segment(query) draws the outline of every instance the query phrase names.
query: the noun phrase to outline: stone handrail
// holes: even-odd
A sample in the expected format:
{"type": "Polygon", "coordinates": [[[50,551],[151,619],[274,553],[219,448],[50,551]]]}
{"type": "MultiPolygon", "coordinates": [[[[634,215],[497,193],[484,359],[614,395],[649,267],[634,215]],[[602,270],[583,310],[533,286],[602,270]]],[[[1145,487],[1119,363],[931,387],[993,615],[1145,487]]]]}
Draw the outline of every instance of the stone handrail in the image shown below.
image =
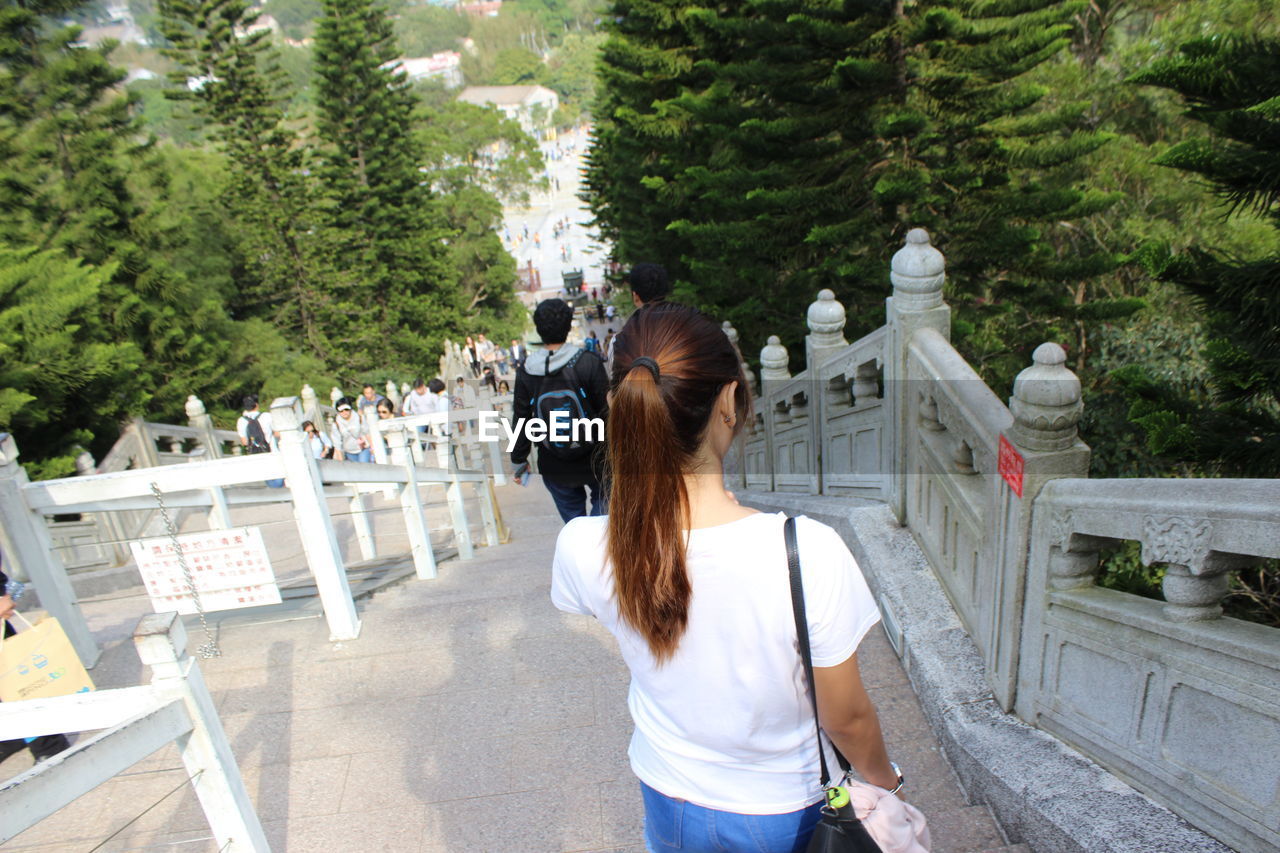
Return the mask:
{"type": "Polygon", "coordinates": [[[1018,377],[1006,406],[950,344],[950,311],[942,297],[946,262],[917,228],[893,259],[886,325],[850,345],[843,341],[844,310],[826,290],[807,311],[806,370],[790,375],[787,352],[775,335],[762,350],[759,416],[740,436],[742,467],[735,480],[750,489],[851,496],[884,500],[914,538],[979,652],[993,697],[1000,707],[1061,738],[1197,825],[1244,851],[1280,849],[1280,763],[1273,759],[1280,731],[1280,630],[1220,617],[1230,571],[1280,555],[1280,480],[1087,480],[1090,451],[1076,433],[1082,410],[1081,387],[1058,344],[1042,343],[1018,377]],[[1165,563],[1164,603],[1095,586],[1100,549],[1126,539],[1142,542],[1144,563],[1165,563]],[[793,400],[805,387],[812,391],[803,418],[795,418],[793,400]],[[800,446],[809,448],[810,469],[796,469],[800,446]]]}
{"type": "Polygon", "coordinates": [[[1275,758],[1280,736],[1280,630],[1224,617],[1221,606],[1231,572],[1280,555],[1280,480],[1062,479],[1047,484],[1036,501],[1028,574],[1017,707],[1019,716],[1053,733],[1239,850],[1273,850],[1280,847],[1280,826],[1276,822],[1280,777],[1275,758]],[[1142,563],[1164,565],[1163,602],[1095,586],[1101,551],[1127,540],[1140,542],[1142,563]]]}

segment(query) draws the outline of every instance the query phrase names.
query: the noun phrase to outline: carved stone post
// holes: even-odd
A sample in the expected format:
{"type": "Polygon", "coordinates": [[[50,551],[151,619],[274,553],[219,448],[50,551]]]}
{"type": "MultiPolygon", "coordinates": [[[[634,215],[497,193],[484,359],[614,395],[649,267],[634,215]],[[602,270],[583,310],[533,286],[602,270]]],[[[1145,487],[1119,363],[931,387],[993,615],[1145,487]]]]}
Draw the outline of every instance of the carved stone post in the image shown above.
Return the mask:
{"type": "Polygon", "coordinates": [[[15,440],[8,433],[0,433],[0,546],[6,557],[7,574],[17,579],[31,582],[39,595],[41,606],[59,621],[85,667],[92,667],[97,662],[100,652],[83,616],[65,569],[55,550],[43,516],[29,509],[21,489],[30,481],[18,461],[19,455],[15,440]]]}
{"type": "Polygon", "coordinates": [[[385,395],[389,401],[391,401],[394,407],[394,411],[399,411],[402,399],[401,395],[394,380],[387,380],[385,387],[385,395]]]}
{"type": "Polygon", "coordinates": [[[811,423],[812,433],[810,457],[810,469],[814,474],[813,491],[819,494],[824,492],[824,467],[826,432],[825,423],[827,415],[820,368],[825,361],[848,346],[843,334],[846,321],[846,310],[829,288],[818,292],[817,298],[808,308],[806,320],[810,332],[806,339],[806,359],[810,380],[810,388],[805,390],[807,397],[812,402],[811,423]]]}
{"type": "MultiPolygon", "coordinates": [[[[785,380],[791,377],[789,370],[789,354],[777,335],[772,335],[768,338],[766,346],[762,348],[760,355],[760,361],[762,369],[761,374],[762,383],[773,380],[785,380]]],[[[762,385],[762,396],[767,395],[769,391],[762,385]]]]}
{"type": "MultiPolygon", "coordinates": [[[[1043,343],[1032,353],[1033,364],[1017,375],[1009,405],[1014,421],[1000,447],[994,448],[1001,471],[990,478],[994,491],[989,498],[991,549],[987,558],[993,565],[994,588],[989,591],[993,601],[990,623],[982,629],[987,632],[990,680],[997,700],[1006,711],[1013,706],[1025,607],[1027,566],[1034,499],[1049,480],[1066,477],[1088,477],[1090,450],[1079,438],[1077,428],[1083,410],[1080,381],[1065,365],[1065,351],[1055,343],[1043,343]]],[[[1088,582],[1097,554],[1076,555],[1056,553],[1050,583],[1059,587],[1088,582]]],[[[1092,549],[1082,542],[1078,547],[1086,554],[1092,549]]],[[[1068,522],[1058,522],[1065,530],[1068,522]]]]}
{"type": "Polygon", "coordinates": [[[210,460],[223,457],[221,443],[217,438],[215,429],[212,419],[202,401],[194,395],[189,395],[185,404],[185,412],[188,418],[189,425],[201,432],[201,443],[205,450],[205,458],[210,460]]]}
{"type": "Polygon", "coordinates": [[[331,389],[329,396],[331,401],[331,405],[336,407],[337,401],[343,397],[344,395],[340,388],[334,385],[331,389]]]}
{"type": "Polygon", "coordinates": [[[777,335],[771,335],[759,354],[761,367],[759,405],[762,413],[765,432],[765,453],[771,490],[776,489],[776,456],[775,425],[777,418],[774,408],[779,401],[773,399],[773,388],[777,381],[789,379],[791,375],[788,368],[789,362],[789,354],[777,335]]]}
{"type": "MultiPolygon", "coordinates": [[[[190,427],[200,430],[202,436],[200,440],[205,452],[204,459],[210,460],[222,457],[221,443],[217,437],[213,422],[204,405],[195,395],[190,395],[184,405],[190,427]]],[[[209,521],[211,529],[229,529],[232,525],[228,503],[222,488],[214,486],[208,490],[211,500],[209,521]]]]}
{"type": "Polygon", "coordinates": [[[945,262],[941,253],[930,244],[928,232],[917,227],[907,233],[904,246],[892,258],[890,276],[894,294],[885,302],[889,329],[885,375],[886,438],[890,446],[889,505],[900,521],[905,521],[907,485],[905,480],[908,439],[914,426],[908,423],[910,396],[913,392],[907,374],[907,352],[915,332],[923,328],[935,329],[950,340],[950,310],[943,300],[942,292],[945,279],[945,262]]]}
{"type": "Polygon", "coordinates": [[[322,415],[317,394],[314,388],[309,383],[303,385],[300,391],[300,398],[304,419],[312,422],[318,430],[325,431],[327,428],[322,415]]]}

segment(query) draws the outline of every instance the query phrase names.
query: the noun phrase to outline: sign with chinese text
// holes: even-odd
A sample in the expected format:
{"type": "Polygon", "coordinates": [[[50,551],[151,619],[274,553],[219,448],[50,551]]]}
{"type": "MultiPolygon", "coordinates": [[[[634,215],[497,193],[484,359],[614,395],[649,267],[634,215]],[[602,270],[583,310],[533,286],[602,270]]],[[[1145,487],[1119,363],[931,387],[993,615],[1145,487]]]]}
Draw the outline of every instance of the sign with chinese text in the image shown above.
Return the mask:
{"type": "Polygon", "coordinates": [[[1017,496],[1021,499],[1023,492],[1024,459],[1002,433],[999,440],[998,459],[998,469],[1000,474],[1017,496]]]}
{"type": "MultiPolygon", "coordinates": [[[[225,610],[281,603],[281,598],[259,528],[251,527],[231,530],[218,530],[181,535],[177,538],[205,611],[225,610]]],[[[194,614],[197,609],[170,537],[158,537],[130,543],[132,552],[156,612],[176,611],[181,614],[194,614]]]]}

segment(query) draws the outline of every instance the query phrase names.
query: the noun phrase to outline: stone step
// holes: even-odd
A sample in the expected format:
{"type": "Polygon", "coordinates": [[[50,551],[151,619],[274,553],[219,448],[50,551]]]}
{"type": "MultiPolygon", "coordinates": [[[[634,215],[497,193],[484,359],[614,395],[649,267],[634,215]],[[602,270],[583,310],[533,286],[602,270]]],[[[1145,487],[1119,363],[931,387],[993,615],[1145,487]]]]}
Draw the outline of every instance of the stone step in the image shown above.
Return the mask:
{"type": "Polygon", "coordinates": [[[1031,848],[1025,844],[1017,844],[1007,846],[992,848],[988,848],[980,853],[1032,853],[1031,848]]]}
{"type": "Polygon", "coordinates": [[[932,853],[974,853],[1004,850],[1007,844],[989,809],[983,805],[975,805],[947,811],[926,814],[932,840],[932,853]]]}

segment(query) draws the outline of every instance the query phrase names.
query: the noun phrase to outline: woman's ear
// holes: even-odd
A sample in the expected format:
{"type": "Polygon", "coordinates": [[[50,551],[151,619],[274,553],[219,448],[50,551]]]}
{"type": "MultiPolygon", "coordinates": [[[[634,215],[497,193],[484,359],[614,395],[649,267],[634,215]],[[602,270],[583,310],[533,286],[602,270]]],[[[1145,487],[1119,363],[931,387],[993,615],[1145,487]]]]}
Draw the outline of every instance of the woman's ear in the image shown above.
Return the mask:
{"type": "Polygon", "coordinates": [[[736,418],[736,412],[735,395],[738,384],[737,379],[726,384],[719,392],[716,407],[717,414],[722,418],[727,418],[731,421],[736,418]]]}

